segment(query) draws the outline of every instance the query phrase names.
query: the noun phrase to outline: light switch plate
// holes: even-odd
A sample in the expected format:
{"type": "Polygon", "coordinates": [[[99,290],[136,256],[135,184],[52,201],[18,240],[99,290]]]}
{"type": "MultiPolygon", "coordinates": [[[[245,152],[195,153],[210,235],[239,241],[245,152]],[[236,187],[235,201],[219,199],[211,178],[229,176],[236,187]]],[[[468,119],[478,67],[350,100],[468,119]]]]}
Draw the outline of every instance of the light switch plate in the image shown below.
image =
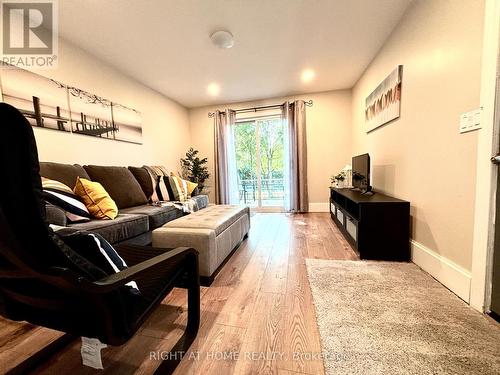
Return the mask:
{"type": "Polygon", "coordinates": [[[460,119],[460,128],[459,126],[460,133],[464,133],[480,129],[481,127],[481,109],[477,109],[475,110],[461,114],[460,119]]]}

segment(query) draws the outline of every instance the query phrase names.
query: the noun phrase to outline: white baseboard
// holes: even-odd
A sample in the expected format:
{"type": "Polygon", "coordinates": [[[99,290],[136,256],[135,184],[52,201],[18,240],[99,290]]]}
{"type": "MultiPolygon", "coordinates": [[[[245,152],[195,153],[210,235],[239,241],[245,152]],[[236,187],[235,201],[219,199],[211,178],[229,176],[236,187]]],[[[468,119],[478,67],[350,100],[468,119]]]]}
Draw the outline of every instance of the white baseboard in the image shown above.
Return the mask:
{"type": "Polygon", "coordinates": [[[309,212],[329,212],[329,203],[327,202],[323,202],[325,203],[309,203],[309,212]]]}
{"type": "Polygon", "coordinates": [[[458,296],[466,302],[470,303],[471,276],[470,272],[464,269],[450,260],[442,256],[418,242],[411,240],[412,261],[417,265],[436,279],[458,296]]]}

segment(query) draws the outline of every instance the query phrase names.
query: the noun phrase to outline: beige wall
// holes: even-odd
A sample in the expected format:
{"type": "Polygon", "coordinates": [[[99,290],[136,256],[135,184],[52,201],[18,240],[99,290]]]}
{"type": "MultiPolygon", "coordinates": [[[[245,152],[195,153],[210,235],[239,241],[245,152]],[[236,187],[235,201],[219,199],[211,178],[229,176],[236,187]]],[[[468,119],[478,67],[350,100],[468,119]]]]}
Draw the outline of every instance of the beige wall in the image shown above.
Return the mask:
{"type": "MultiPolygon", "coordinates": [[[[314,104],[306,109],[308,153],[308,182],[310,206],[313,211],[328,209],[328,188],[330,184],[330,176],[341,169],[349,162],[351,141],[351,97],[350,90],[328,92],[269,99],[265,100],[197,108],[189,110],[190,122],[193,146],[199,149],[202,156],[208,156],[211,178],[214,174],[213,158],[214,152],[214,120],[207,116],[208,112],[212,112],[216,109],[230,108],[235,109],[264,105],[279,104],[286,100],[301,99],[307,100],[312,99],[314,104]]],[[[211,201],[213,201],[213,188],[211,188],[211,201]]],[[[213,187],[212,180],[207,183],[213,187]]]]}
{"type": "Polygon", "coordinates": [[[173,101],[120,73],[88,54],[64,41],[60,41],[59,50],[59,62],[57,70],[45,70],[38,73],[136,109],[142,112],[143,129],[143,145],[136,145],[122,142],[107,140],[81,135],[63,133],[47,129],[35,129],[40,160],[82,164],[91,163],[105,165],[140,165],[152,163],[163,164],[173,169],[178,169],[179,160],[189,145],[190,138],[187,109],[173,101]]]}
{"type": "Polygon", "coordinates": [[[424,246],[470,271],[473,229],[477,139],[477,132],[459,134],[459,114],[479,107],[483,13],[483,1],[477,0],[416,0],[410,7],[398,26],[353,89],[353,153],[369,152],[372,158],[373,172],[373,185],[377,189],[410,201],[413,220],[413,239],[424,246]],[[364,104],[366,96],[399,64],[404,65],[403,76],[401,118],[367,135],[364,128],[364,104]]]}

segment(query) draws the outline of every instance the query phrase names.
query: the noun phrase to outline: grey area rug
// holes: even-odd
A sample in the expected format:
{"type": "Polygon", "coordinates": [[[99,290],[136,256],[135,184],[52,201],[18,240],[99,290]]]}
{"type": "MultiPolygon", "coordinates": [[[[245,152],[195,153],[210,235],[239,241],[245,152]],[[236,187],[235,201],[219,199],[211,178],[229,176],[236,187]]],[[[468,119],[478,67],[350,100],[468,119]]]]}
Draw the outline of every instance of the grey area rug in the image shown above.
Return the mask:
{"type": "Polygon", "coordinates": [[[474,310],[414,264],[400,263],[356,261],[339,261],[307,259],[307,269],[318,321],[326,374],[482,374],[500,374],[500,328],[498,324],[474,310]]]}

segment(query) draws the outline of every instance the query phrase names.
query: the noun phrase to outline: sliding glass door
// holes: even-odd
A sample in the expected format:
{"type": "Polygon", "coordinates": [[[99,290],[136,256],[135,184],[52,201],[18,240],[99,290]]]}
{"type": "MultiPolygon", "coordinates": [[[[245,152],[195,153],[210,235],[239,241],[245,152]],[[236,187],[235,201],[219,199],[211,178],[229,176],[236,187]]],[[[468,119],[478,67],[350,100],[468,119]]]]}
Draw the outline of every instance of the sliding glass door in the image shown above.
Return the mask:
{"type": "Polygon", "coordinates": [[[284,201],[286,196],[284,179],[285,159],[285,138],[283,120],[278,116],[273,116],[241,121],[237,122],[235,128],[235,153],[238,176],[238,183],[240,204],[249,206],[257,210],[266,211],[282,211],[284,207],[284,201]]]}

